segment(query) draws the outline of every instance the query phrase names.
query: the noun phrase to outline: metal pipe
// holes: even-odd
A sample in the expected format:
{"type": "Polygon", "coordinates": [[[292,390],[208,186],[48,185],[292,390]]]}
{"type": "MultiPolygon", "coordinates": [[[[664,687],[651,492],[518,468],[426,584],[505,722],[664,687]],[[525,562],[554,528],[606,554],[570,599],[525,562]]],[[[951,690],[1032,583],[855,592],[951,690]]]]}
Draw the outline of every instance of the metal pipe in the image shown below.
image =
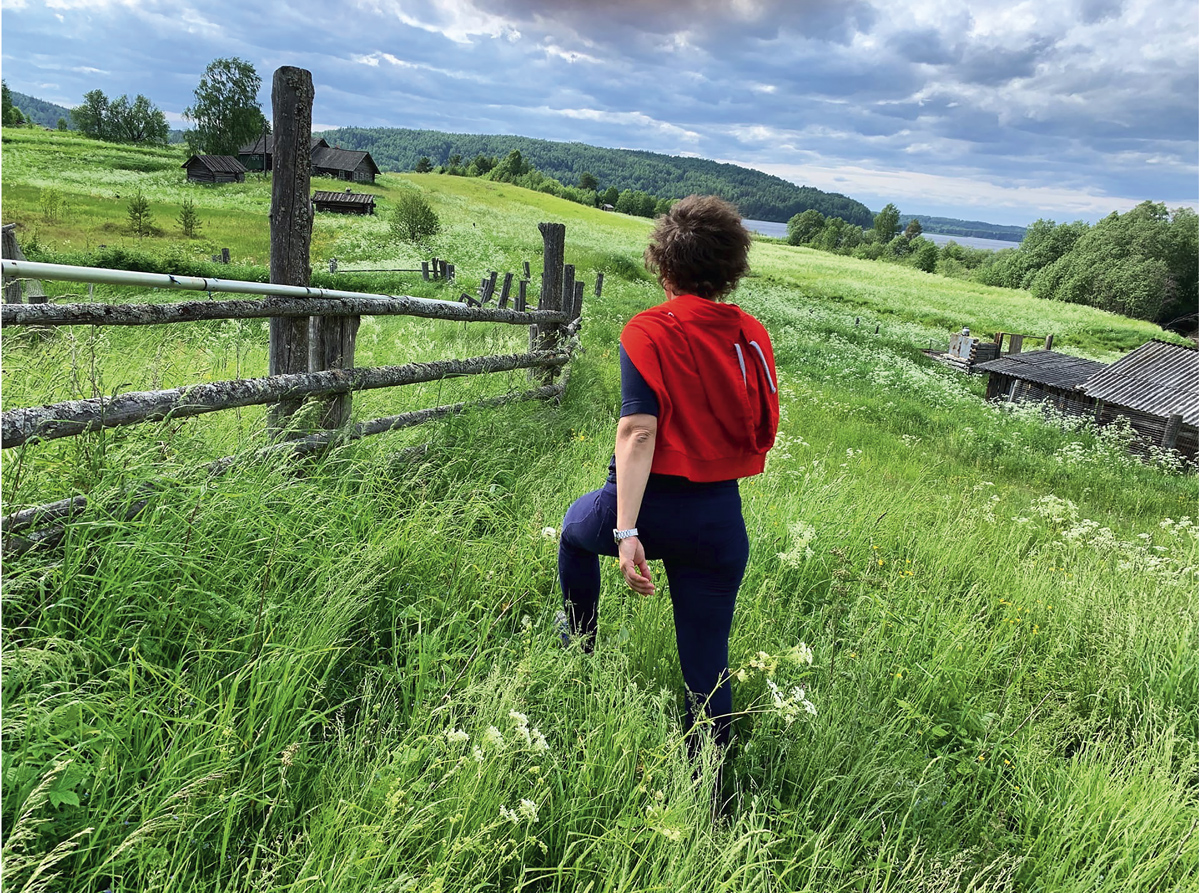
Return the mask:
{"type": "Polygon", "coordinates": [[[2,268],[5,277],[52,279],[60,281],[97,281],[109,284],[247,294],[268,296],[265,300],[135,304],[9,304],[0,318],[0,326],[25,325],[146,325],[219,319],[321,316],[404,315],[451,320],[521,324],[533,322],[553,323],[566,321],[566,314],[547,311],[520,312],[495,308],[470,308],[459,302],[404,296],[394,296],[297,286],[192,277],[4,260],[2,268]]]}
{"type": "MultiPolygon", "coordinates": [[[[3,279],[19,278],[98,283],[104,284],[190,290],[206,292],[263,295],[268,296],[346,299],[375,298],[390,299],[394,296],[309,287],[251,282],[213,278],[150,273],[4,259],[0,264],[3,279]]],[[[405,296],[407,300],[436,307],[455,304],[459,302],[405,296]]]]}

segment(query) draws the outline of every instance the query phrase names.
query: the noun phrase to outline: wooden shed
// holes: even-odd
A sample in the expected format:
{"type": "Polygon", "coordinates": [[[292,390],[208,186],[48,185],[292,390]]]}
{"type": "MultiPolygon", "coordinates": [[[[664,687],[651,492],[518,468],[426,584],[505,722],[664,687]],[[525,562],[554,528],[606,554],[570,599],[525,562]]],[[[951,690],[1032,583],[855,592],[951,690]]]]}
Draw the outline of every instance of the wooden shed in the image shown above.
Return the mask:
{"type": "Polygon", "coordinates": [[[1003,356],[974,367],[989,376],[986,398],[1014,402],[1047,402],[1064,413],[1091,417],[1100,425],[1110,424],[1124,416],[1141,439],[1132,448],[1143,453],[1151,446],[1174,448],[1193,461],[1197,455],[1197,426],[1200,421],[1200,354],[1195,347],[1154,340],[1146,343],[1111,365],[1046,350],[1003,356]]]}
{"type": "Polygon", "coordinates": [[[1197,347],[1152,340],[1091,376],[1081,386],[1081,390],[1095,402],[1095,418],[1099,424],[1108,424],[1120,416],[1128,418],[1133,428],[1150,443],[1173,447],[1193,460],[1197,454],[1200,417],[1200,354],[1197,347]]]}
{"type": "Polygon", "coordinates": [[[374,184],[376,176],[381,172],[368,152],[353,151],[325,146],[314,149],[312,159],[313,175],[331,177],[347,181],[374,184]]]}
{"type": "Polygon", "coordinates": [[[314,192],[312,199],[316,211],[349,214],[375,214],[375,196],[371,194],[354,193],[348,188],[343,192],[321,191],[314,192]]]}
{"type": "Polygon", "coordinates": [[[986,399],[1013,402],[1048,402],[1062,412],[1078,415],[1092,412],[1095,400],[1078,389],[1092,376],[1103,370],[1106,364],[1049,350],[1039,350],[1024,353],[1012,354],[976,364],[973,370],[989,374],[986,399]]]}
{"type": "Polygon", "coordinates": [[[187,172],[187,180],[192,182],[215,183],[244,182],[246,169],[238,159],[232,156],[193,155],[182,166],[187,172]]]}

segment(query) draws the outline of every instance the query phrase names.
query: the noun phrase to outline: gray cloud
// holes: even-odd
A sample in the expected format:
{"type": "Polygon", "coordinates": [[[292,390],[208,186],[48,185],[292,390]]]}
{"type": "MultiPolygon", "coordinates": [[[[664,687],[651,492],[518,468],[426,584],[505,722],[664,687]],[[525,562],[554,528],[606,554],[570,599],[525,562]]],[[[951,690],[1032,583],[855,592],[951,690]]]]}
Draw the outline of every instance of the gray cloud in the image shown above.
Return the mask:
{"type": "Polygon", "coordinates": [[[216,0],[192,8],[193,0],[144,0],[140,7],[94,6],[91,0],[58,0],[56,10],[29,0],[23,9],[4,9],[4,67],[9,87],[72,105],[95,86],[113,95],[144,92],[166,112],[182,112],[206,63],[217,56],[239,55],[252,61],[264,78],[263,105],[269,104],[271,71],[285,63],[311,69],[318,89],[313,121],[323,125],[408,126],[472,132],[503,132],[670,152],[684,151],[766,167],[782,165],[826,178],[812,184],[845,192],[853,183],[943,183],[980,217],[973,182],[990,184],[986,194],[1000,196],[1012,183],[1014,207],[1034,192],[1056,202],[1068,186],[1087,198],[1195,200],[1198,111],[1197,11],[1193,0],[1154,0],[1132,9],[1108,0],[1042,5],[1013,18],[1001,1],[900,7],[878,1],[683,0],[679,2],[500,0],[357,0],[335,29],[313,26],[328,18],[328,4],[299,0],[268,8],[216,0]],[[53,83],[56,95],[40,94],[35,85],[53,83]]]}

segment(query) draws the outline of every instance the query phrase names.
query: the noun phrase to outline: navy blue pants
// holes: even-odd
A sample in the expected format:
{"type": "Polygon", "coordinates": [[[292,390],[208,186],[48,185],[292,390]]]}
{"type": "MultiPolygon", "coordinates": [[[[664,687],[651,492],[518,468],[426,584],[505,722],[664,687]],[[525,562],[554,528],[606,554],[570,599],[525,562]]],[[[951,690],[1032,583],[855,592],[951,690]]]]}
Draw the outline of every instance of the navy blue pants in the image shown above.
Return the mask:
{"type": "MultiPolygon", "coordinates": [[[[717,743],[728,743],[732,709],[732,693],[728,670],[728,644],[736,597],[748,561],[749,545],[736,481],[682,488],[655,488],[651,479],[636,523],[648,559],[662,560],[672,603],[678,653],[688,697],[687,729],[701,709],[713,718],[717,743]]],[[[590,647],[596,633],[601,576],[598,556],[619,554],[611,534],[616,524],[616,486],[611,480],[602,488],[584,495],[573,503],[564,517],[559,550],[559,575],[572,632],[583,636],[585,647],[590,647]]]]}

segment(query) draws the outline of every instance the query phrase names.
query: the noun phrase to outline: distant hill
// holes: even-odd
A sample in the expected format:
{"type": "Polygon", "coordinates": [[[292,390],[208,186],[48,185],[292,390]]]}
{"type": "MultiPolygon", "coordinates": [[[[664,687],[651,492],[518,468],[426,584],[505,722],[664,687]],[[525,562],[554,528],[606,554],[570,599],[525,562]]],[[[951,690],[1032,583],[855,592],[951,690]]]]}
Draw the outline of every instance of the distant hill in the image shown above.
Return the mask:
{"type": "Polygon", "coordinates": [[[980,221],[971,221],[924,215],[901,215],[901,227],[906,226],[909,221],[916,219],[921,225],[922,231],[937,234],[992,239],[1020,243],[1025,237],[1026,227],[993,224],[980,221]]]}
{"type": "Polygon", "coordinates": [[[46,127],[55,129],[60,118],[66,119],[69,129],[74,129],[70,114],[70,109],[15,91],[10,91],[13,103],[27,119],[46,127]]]}
{"type": "Polygon", "coordinates": [[[514,149],[542,173],[573,187],[585,171],[597,178],[601,190],[611,187],[646,192],[660,198],[680,198],[693,193],[717,194],[735,203],[745,218],[784,222],[796,214],[814,207],[827,217],[836,216],[864,228],[873,225],[873,213],[863,204],[844,195],[799,186],[781,178],[741,166],[697,158],[673,156],[637,150],[602,148],[574,142],[559,142],[516,136],[459,134],[428,130],[346,127],[320,133],[332,146],[369,152],[383,170],[411,171],[421,157],[427,157],[436,165],[444,164],[449,156],[459,153],[467,163],[480,154],[501,159],[514,149]]]}

